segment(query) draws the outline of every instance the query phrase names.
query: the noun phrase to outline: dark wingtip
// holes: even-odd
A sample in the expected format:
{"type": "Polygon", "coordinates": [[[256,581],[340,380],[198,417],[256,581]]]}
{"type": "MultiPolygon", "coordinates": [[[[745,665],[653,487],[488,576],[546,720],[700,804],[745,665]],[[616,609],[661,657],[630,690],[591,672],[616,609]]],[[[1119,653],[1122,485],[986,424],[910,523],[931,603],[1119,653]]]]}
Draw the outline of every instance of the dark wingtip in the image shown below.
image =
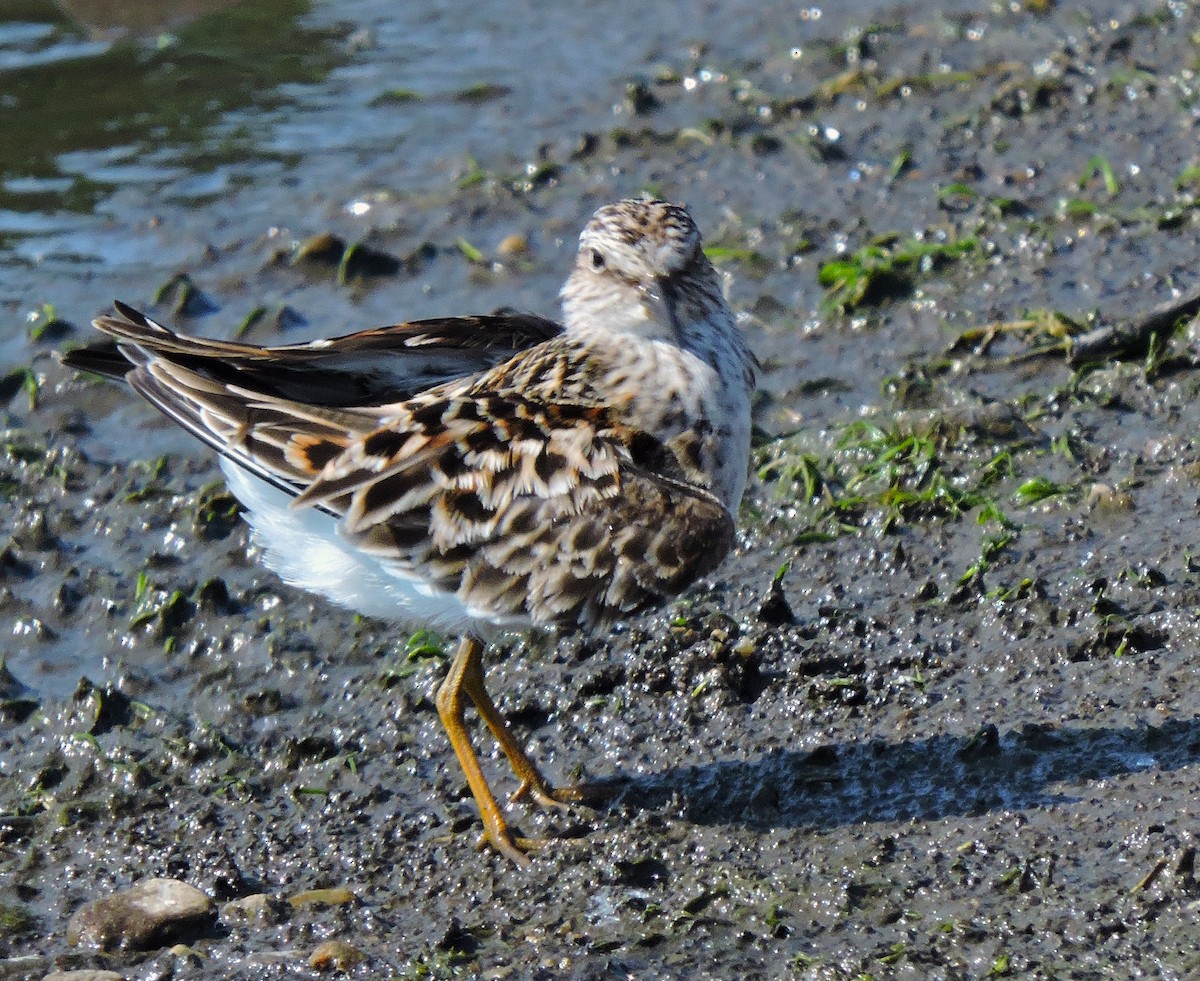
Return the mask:
{"type": "Polygon", "coordinates": [[[58,360],[63,366],[74,370],[88,372],[115,379],[122,379],[133,366],[130,362],[119,350],[115,342],[107,341],[88,347],[84,347],[62,352],[58,356],[58,360]]]}
{"type": "Polygon", "coordinates": [[[117,312],[126,319],[140,326],[145,327],[149,326],[148,320],[140,311],[129,305],[119,300],[114,300],[113,305],[117,312]]]}

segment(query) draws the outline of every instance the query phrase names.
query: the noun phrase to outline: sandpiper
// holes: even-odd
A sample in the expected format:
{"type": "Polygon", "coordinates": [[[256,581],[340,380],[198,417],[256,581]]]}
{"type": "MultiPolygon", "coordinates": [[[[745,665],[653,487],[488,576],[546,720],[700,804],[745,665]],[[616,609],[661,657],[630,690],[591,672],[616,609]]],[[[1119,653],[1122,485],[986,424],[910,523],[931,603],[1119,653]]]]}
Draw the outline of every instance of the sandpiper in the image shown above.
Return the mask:
{"type": "Polygon", "coordinates": [[[576,789],[552,787],[512,734],[485,687],[481,656],[486,638],[500,630],[552,625],[593,630],[659,604],[715,569],[734,543],[734,517],[747,477],[755,362],[728,307],[694,221],[682,207],[656,200],[629,200],[599,208],[582,232],[575,265],[561,292],[564,323],[518,314],[424,320],[300,344],[264,347],[192,337],[171,331],[123,303],[94,325],[117,340],[117,349],[77,349],[62,358],[67,366],[123,379],[158,409],[217,450],[230,489],[240,500],[268,566],[286,581],[362,613],[457,633],[462,640],[435,701],[481,814],[486,840],[515,863],[529,862],[488,786],[464,726],[465,695],[491,730],[520,783],[516,793],[554,807],[580,798],[576,789]]]}

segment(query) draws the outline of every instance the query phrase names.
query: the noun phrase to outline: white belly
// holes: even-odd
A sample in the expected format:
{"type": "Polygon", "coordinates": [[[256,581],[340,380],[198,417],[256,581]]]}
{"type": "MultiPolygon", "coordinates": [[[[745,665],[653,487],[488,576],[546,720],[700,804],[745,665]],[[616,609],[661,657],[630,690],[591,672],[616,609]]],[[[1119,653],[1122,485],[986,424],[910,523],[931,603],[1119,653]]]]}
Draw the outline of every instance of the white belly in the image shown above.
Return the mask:
{"type": "Polygon", "coordinates": [[[496,627],[521,628],[528,622],[516,619],[501,621],[488,617],[486,611],[469,608],[458,596],[432,587],[413,573],[387,565],[357,550],[340,535],[337,519],[315,508],[290,508],[290,496],[222,456],[220,464],[231,492],[245,505],[255,544],[263,549],[265,564],[288,584],[316,593],[359,614],[429,627],[446,633],[491,633],[496,627]]]}

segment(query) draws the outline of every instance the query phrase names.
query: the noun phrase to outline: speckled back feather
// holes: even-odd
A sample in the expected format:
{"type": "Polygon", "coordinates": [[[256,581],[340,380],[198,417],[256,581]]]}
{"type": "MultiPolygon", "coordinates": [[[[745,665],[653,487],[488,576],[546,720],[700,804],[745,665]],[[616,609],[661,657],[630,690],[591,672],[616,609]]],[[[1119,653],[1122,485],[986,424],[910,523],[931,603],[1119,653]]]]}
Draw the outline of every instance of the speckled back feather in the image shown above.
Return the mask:
{"type": "MultiPolygon", "coordinates": [[[[687,212],[661,202],[624,202],[599,211],[581,237],[580,259],[564,291],[566,330],[541,318],[513,315],[420,322],[275,349],[177,335],[125,305],[95,325],[116,339],[125,369],[108,354],[70,353],[63,360],[73,367],[123,376],[138,392],[241,469],[292,498],[294,508],[314,507],[336,519],[327,530],[367,575],[383,569],[426,595],[457,599],[468,622],[598,625],[656,604],[714,569],[734,543],[733,507],[745,478],[753,362],[727,310],[687,212]]],[[[289,539],[287,512],[239,478],[256,529],[267,536],[267,548],[283,554],[274,565],[288,579],[346,602],[350,592],[305,572],[299,542],[313,540],[309,526],[289,539]]],[[[395,614],[420,619],[418,603],[395,614]]]]}

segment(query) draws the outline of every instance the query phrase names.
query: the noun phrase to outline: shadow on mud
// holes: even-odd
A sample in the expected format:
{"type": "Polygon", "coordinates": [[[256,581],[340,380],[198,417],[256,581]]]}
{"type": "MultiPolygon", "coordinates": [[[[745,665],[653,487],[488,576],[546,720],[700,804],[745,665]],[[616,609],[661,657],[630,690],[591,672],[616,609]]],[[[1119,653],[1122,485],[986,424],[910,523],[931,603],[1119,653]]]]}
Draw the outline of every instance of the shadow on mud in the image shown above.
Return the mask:
{"type": "Polygon", "coordinates": [[[833,828],[874,821],[935,820],[948,817],[1069,804],[1107,792],[1088,784],[1148,770],[1173,771],[1200,762],[1200,718],[1131,729],[1079,728],[1032,725],[1001,735],[994,725],[986,725],[970,738],[939,736],[899,743],[876,740],[848,747],[824,747],[812,752],[771,751],[753,761],[727,761],[680,769],[629,783],[623,799],[637,807],[655,807],[674,800],[687,820],[704,825],[738,823],[759,827],[833,828]]]}

